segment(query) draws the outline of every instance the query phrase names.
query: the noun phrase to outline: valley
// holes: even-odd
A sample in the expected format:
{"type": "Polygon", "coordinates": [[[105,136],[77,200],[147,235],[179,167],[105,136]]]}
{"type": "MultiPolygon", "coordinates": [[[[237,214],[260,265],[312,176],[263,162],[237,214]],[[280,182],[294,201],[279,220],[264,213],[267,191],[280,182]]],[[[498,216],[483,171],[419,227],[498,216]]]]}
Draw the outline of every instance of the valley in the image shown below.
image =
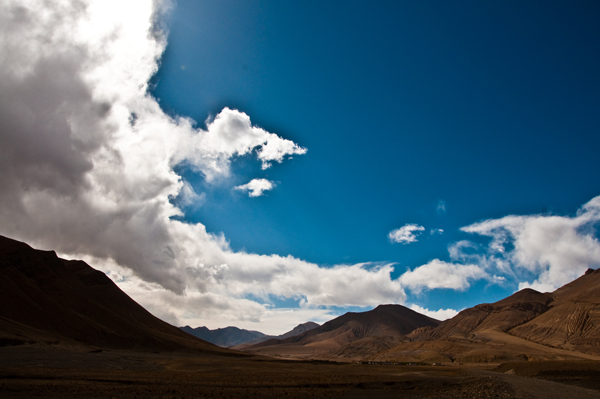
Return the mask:
{"type": "MultiPolygon", "coordinates": [[[[137,398],[242,398],[316,397],[371,398],[467,398],[599,398],[600,390],[596,377],[600,371],[598,351],[598,292],[600,273],[593,270],[552,293],[524,290],[495,303],[474,306],[443,322],[427,317],[400,305],[381,305],[368,312],[348,313],[320,325],[304,324],[285,334],[255,343],[246,342],[227,349],[205,341],[157,319],[123,292],[106,276],[83,262],[60,259],[54,252],[36,250],[20,242],[0,236],[0,384],[0,395],[4,398],[137,398]]],[[[230,328],[216,331],[231,339],[243,330],[230,328]]]]}

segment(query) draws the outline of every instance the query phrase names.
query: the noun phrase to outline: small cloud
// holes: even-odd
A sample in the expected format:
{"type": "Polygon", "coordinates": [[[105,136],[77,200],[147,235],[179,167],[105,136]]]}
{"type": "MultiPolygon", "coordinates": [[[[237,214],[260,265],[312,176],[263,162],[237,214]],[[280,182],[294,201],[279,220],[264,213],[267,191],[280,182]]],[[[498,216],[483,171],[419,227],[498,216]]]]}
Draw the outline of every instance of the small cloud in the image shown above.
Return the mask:
{"type": "Polygon", "coordinates": [[[447,204],[446,201],[439,199],[436,205],[436,211],[438,215],[445,214],[446,212],[446,208],[447,204]]]}
{"type": "Polygon", "coordinates": [[[392,243],[399,243],[406,244],[418,241],[416,237],[420,232],[425,230],[425,228],[416,224],[407,224],[402,227],[394,230],[389,233],[388,237],[392,243]]]}
{"type": "Polygon", "coordinates": [[[263,195],[265,191],[268,191],[274,188],[273,182],[266,179],[253,179],[247,184],[234,187],[235,190],[248,191],[249,197],[258,197],[263,195]]]}
{"type": "Polygon", "coordinates": [[[430,231],[430,235],[440,234],[440,235],[444,233],[444,230],[442,229],[431,229],[430,231]]]}
{"type": "Polygon", "coordinates": [[[417,293],[421,291],[425,288],[430,289],[440,289],[440,288],[464,291],[470,287],[471,282],[482,279],[489,279],[489,276],[480,266],[471,264],[455,264],[442,261],[437,258],[424,265],[418,267],[411,271],[410,269],[400,276],[399,280],[403,286],[408,288],[417,293]]]}
{"type": "Polygon", "coordinates": [[[436,311],[430,310],[414,304],[410,306],[410,309],[427,316],[441,321],[444,321],[454,317],[458,314],[458,311],[453,309],[440,309],[436,311]]]}

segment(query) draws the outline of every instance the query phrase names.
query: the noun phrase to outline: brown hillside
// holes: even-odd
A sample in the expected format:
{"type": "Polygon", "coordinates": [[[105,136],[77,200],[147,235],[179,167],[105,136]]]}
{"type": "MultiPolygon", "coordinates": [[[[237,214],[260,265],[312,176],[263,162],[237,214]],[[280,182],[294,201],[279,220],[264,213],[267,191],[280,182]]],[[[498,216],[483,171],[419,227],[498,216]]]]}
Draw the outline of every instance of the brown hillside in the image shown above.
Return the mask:
{"type": "Polygon", "coordinates": [[[320,325],[314,322],[310,321],[305,323],[300,324],[291,330],[275,338],[281,339],[284,339],[297,336],[305,332],[319,327],[320,325]]]}
{"type": "Polygon", "coordinates": [[[456,316],[434,328],[416,330],[406,337],[412,342],[403,342],[389,349],[383,350],[370,358],[374,360],[385,361],[395,360],[452,363],[460,362],[477,363],[535,360],[552,360],[599,359],[596,355],[600,354],[600,272],[589,270],[584,276],[551,293],[540,293],[531,289],[524,289],[496,303],[479,305],[461,312],[456,316]]]}
{"type": "Polygon", "coordinates": [[[532,320],[509,331],[510,334],[541,344],[591,353],[600,354],[600,270],[589,269],[584,276],[560,288],[553,293],[553,300],[548,311],[532,320]]]}
{"type": "Polygon", "coordinates": [[[320,325],[314,322],[310,321],[298,325],[291,330],[285,333],[278,336],[265,336],[254,339],[235,346],[231,346],[230,349],[237,350],[243,350],[253,345],[272,339],[284,339],[296,336],[302,333],[315,328],[319,327],[320,325]]]}
{"type": "Polygon", "coordinates": [[[549,309],[548,303],[552,300],[551,295],[537,292],[531,289],[524,289],[500,301],[490,304],[482,304],[462,311],[455,317],[442,323],[436,328],[423,333],[415,340],[428,340],[454,338],[461,338],[466,339],[473,338],[478,332],[488,330],[507,331],[514,327],[522,324],[545,312],[549,309]]]}
{"type": "Polygon", "coordinates": [[[183,332],[176,328],[156,318],[119,289],[105,274],[92,268],[83,261],[71,261],[58,258],[55,252],[36,250],[23,243],[0,236],[0,342],[5,345],[29,343],[43,343],[76,342],[102,348],[113,348],[155,350],[172,350],[190,348],[222,353],[223,350],[183,332]]]}
{"type": "Polygon", "coordinates": [[[324,358],[344,358],[348,359],[363,358],[366,353],[375,353],[385,348],[389,348],[392,342],[396,343],[402,341],[405,335],[418,328],[426,326],[437,326],[440,322],[411,310],[401,305],[381,305],[371,311],[359,313],[349,312],[318,327],[291,338],[283,339],[272,339],[246,348],[246,350],[272,356],[324,358]]]}

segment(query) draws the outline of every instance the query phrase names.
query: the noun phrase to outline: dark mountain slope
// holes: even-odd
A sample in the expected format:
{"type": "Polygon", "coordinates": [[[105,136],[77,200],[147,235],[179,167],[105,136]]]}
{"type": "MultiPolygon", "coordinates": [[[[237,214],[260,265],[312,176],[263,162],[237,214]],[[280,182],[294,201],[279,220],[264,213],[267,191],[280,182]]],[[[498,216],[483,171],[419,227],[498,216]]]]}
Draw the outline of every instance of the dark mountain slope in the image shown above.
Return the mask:
{"type": "Polygon", "coordinates": [[[92,268],[83,261],[71,261],[58,258],[54,251],[34,250],[26,244],[0,236],[0,337],[7,343],[73,341],[103,348],[143,349],[148,350],[172,350],[190,348],[222,353],[223,350],[189,335],[153,316],[123,292],[103,273],[92,268]]]}
{"type": "Polygon", "coordinates": [[[184,331],[206,341],[222,347],[230,347],[261,338],[268,339],[268,336],[260,332],[241,329],[234,327],[218,328],[220,329],[211,330],[206,327],[191,328],[190,326],[180,327],[184,331]]]}
{"type": "Polygon", "coordinates": [[[417,328],[428,326],[437,326],[440,322],[411,310],[401,305],[381,305],[371,311],[358,313],[349,312],[318,327],[293,337],[282,339],[273,339],[245,348],[249,351],[272,355],[293,354],[293,356],[317,356],[321,358],[334,357],[353,358],[362,351],[371,352],[380,347],[389,347],[391,341],[396,342],[402,340],[404,336],[417,328]],[[346,347],[350,348],[348,352],[343,351],[346,347]],[[365,339],[362,343],[356,342],[365,339]]]}
{"type": "MultiPolygon", "coordinates": [[[[351,341],[370,336],[396,336],[405,335],[417,328],[428,326],[437,326],[440,322],[409,309],[401,305],[381,305],[370,311],[357,313],[349,312],[326,323],[321,326],[294,337],[281,340],[273,340],[282,344],[289,343],[308,343],[339,336],[346,336],[351,341]]],[[[258,345],[266,346],[268,341],[258,345]]]]}
{"type": "Polygon", "coordinates": [[[282,339],[292,337],[314,328],[319,327],[319,324],[312,322],[308,322],[298,325],[293,329],[279,336],[269,336],[257,331],[246,330],[235,327],[228,327],[211,330],[206,327],[201,327],[193,328],[189,326],[179,327],[184,331],[206,341],[222,347],[232,348],[238,350],[245,348],[250,345],[262,342],[271,339],[282,339]]]}

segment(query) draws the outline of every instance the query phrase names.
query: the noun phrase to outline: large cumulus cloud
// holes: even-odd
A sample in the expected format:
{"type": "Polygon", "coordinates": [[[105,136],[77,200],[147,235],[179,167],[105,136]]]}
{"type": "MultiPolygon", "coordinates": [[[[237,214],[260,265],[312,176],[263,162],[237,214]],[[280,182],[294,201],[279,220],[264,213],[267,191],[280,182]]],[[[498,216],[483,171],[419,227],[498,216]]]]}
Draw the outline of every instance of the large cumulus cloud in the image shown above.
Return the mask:
{"type": "Polygon", "coordinates": [[[5,0],[0,4],[0,175],[0,234],[22,239],[38,247],[52,248],[68,256],[84,257],[109,273],[119,284],[147,301],[155,312],[175,323],[211,308],[234,317],[258,320],[270,312],[267,299],[270,295],[300,299],[306,309],[315,306],[375,305],[381,302],[402,302],[405,298],[401,285],[390,278],[391,266],[354,265],[326,268],[291,257],[267,256],[232,251],[224,237],[208,233],[202,224],[189,224],[171,218],[183,212],[171,200],[180,197],[189,202],[203,198],[174,172],[174,165],[185,163],[211,182],[230,174],[230,163],[238,156],[253,153],[265,169],[291,155],[301,155],[307,151],[296,143],[252,125],[249,115],[226,108],[207,123],[207,130],[196,128],[194,120],[168,117],[148,93],[148,81],[157,70],[160,57],[166,45],[166,36],[159,23],[166,4],[157,1],[57,0],[39,1],[5,0]]]}

